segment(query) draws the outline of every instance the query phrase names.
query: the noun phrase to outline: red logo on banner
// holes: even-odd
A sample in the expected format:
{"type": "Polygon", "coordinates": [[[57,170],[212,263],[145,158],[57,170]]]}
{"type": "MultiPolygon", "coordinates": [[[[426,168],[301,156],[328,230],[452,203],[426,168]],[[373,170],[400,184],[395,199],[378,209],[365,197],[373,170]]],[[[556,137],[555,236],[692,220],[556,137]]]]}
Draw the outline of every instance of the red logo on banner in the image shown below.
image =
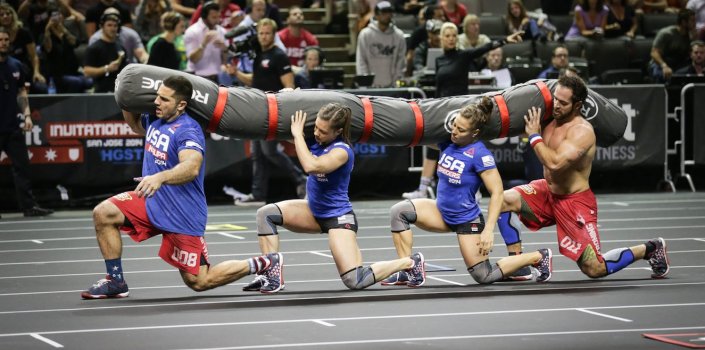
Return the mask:
{"type": "MultiPolygon", "coordinates": [[[[36,147],[28,147],[28,155],[31,164],[52,164],[83,163],[84,159],[84,151],[83,146],[78,145],[76,146],[66,146],[44,147],[34,146],[36,147]]],[[[0,165],[6,165],[12,163],[4,152],[0,154],[0,165]]]]}

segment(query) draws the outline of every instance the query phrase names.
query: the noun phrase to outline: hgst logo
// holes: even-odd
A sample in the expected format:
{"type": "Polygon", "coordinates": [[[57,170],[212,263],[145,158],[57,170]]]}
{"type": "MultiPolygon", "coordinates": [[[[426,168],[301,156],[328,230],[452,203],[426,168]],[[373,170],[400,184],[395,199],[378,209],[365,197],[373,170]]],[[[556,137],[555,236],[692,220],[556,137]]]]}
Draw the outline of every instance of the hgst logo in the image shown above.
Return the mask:
{"type": "MultiPolygon", "coordinates": [[[[632,118],[636,117],[639,112],[633,109],[631,104],[624,104],[620,105],[617,99],[610,99],[611,102],[620,107],[625,113],[627,117],[627,125],[623,137],[626,140],[631,142],[635,141],[635,134],[633,130],[632,122],[632,118]]],[[[598,105],[592,96],[588,95],[586,100],[581,109],[581,114],[585,119],[589,121],[597,117],[599,112],[599,107],[598,105]]]]}
{"type": "MultiPolygon", "coordinates": [[[[144,76],[142,78],[142,84],[141,86],[143,89],[154,90],[156,91],[162,83],[162,80],[154,79],[144,76]]],[[[204,104],[208,104],[209,94],[207,93],[203,93],[198,90],[194,89],[192,94],[191,99],[204,104]]]]}

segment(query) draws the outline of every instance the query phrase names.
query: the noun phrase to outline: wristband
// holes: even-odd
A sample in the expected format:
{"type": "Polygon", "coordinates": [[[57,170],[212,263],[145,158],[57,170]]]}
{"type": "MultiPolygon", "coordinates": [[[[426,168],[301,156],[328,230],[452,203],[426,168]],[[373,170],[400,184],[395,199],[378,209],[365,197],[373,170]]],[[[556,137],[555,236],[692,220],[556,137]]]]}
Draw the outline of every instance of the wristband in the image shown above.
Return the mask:
{"type": "Polygon", "coordinates": [[[529,142],[532,148],[533,148],[539,143],[543,142],[543,139],[540,134],[533,134],[529,136],[529,142]]]}
{"type": "Polygon", "coordinates": [[[105,71],[105,75],[106,77],[109,76],[110,73],[108,69],[109,67],[109,65],[105,65],[104,67],[105,71]]]}

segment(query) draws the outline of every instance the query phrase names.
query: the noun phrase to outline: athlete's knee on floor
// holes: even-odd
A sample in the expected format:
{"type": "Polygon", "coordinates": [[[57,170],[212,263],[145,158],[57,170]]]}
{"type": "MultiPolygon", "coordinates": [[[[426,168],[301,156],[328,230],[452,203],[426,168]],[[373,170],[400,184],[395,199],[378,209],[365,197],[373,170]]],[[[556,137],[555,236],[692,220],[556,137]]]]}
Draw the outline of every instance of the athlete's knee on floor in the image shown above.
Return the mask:
{"type": "Polygon", "coordinates": [[[405,231],[410,229],[410,224],[415,223],[417,219],[416,211],[414,206],[410,200],[404,200],[393,205],[390,210],[391,218],[391,232],[400,232],[405,231]]]}
{"type": "Polygon", "coordinates": [[[504,277],[501,270],[497,264],[491,264],[488,259],[473,266],[468,268],[468,271],[475,281],[480,284],[490,284],[500,280],[504,277]]]}
{"type": "Polygon", "coordinates": [[[375,278],[374,273],[370,267],[364,267],[360,266],[356,268],[351,270],[341,275],[341,279],[345,285],[347,287],[352,290],[360,290],[365,288],[375,283],[375,278]]]}
{"type": "Polygon", "coordinates": [[[257,210],[256,219],[257,229],[258,235],[262,236],[267,235],[274,235],[278,234],[276,225],[283,225],[283,220],[282,213],[279,207],[274,204],[267,204],[257,210]]]}

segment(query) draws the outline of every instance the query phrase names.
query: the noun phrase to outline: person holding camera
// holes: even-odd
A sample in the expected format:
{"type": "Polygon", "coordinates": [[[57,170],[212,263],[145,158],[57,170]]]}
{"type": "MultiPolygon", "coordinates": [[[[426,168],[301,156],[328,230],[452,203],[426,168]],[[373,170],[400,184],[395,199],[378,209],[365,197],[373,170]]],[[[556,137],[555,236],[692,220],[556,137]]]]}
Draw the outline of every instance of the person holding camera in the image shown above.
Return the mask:
{"type": "MultiPolygon", "coordinates": [[[[227,66],[238,79],[246,85],[265,91],[278,91],[285,88],[294,88],[294,77],[289,59],[284,51],[275,45],[274,37],[276,34],[277,26],[275,22],[267,17],[257,21],[257,36],[259,47],[255,49],[256,55],[254,60],[252,73],[243,73],[238,69],[236,64],[227,66]]],[[[252,192],[246,198],[236,200],[234,205],[243,206],[261,206],[266,203],[270,170],[272,163],[282,167],[297,185],[297,194],[300,198],[304,198],[306,191],[306,177],[301,169],[285,154],[278,147],[278,141],[253,140],[251,145],[253,166],[252,171],[252,192]]]]}
{"type": "Polygon", "coordinates": [[[47,22],[41,45],[42,50],[46,56],[46,68],[49,75],[55,83],[58,93],[81,93],[93,86],[93,82],[91,78],[85,76],[79,72],[80,62],[74,50],[79,44],[77,38],[68,30],[64,24],[64,16],[58,7],[54,7],[50,9],[50,20],[47,22]]]}

